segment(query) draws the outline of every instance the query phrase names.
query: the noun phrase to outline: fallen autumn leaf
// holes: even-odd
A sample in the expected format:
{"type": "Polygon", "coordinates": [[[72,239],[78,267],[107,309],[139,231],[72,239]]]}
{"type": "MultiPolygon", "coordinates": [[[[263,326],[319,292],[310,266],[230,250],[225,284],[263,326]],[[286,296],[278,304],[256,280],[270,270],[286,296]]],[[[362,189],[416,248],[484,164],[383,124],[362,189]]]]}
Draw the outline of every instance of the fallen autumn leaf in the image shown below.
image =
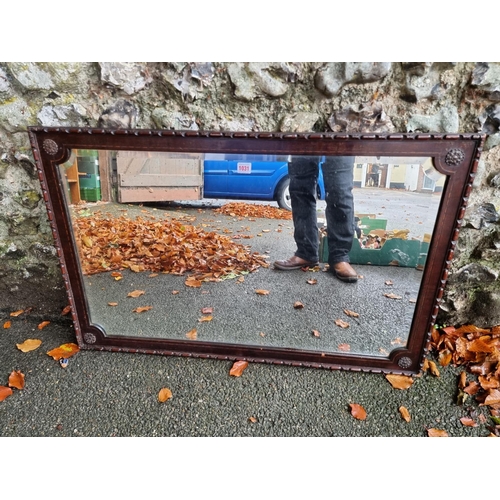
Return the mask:
{"type": "Polygon", "coordinates": [[[50,321],[44,321],[40,323],[37,328],[40,330],[41,330],[50,324],[50,321]]]}
{"type": "Polygon", "coordinates": [[[13,394],[13,392],[11,388],[4,386],[0,386],[0,401],[2,401],[13,394]]]}
{"type": "Polygon", "coordinates": [[[384,377],[392,384],[393,388],[403,390],[407,389],[413,384],[414,380],[413,378],[408,376],[402,375],[396,375],[388,374],[384,377]]]}
{"type": "Polygon", "coordinates": [[[364,420],[367,418],[367,414],[365,409],[360,405],[355,403],[354,403],[349,404],[349,405],[351,409],[351,413],[353,417],[359,420],[364,420]]]}
{"type": "Polygon", "coordinates": [[[8,385],[17,389],[21,390],[24,388],[25,378],[24,374],[22,372],[18,371],[12,371],[9,377],[8,385]]]}
{"type": "Polygon", "coordinates": [[[235,361],[230,370],[230,376],[238,377],[242,375],[243,371],[248,367],[248,362],[246,361],[235,361]]]}
{"type": "Polygon", "coordinates": [[[410,422],[411,421],[411,417],[409,412],[407,408],[403,406],[399,406],[399,411],[402,417],[406,422],[410,422]]]}
{"type": "Polygon", "coordinates": [[[51,356],[55,360],[65,359],[69,358],[78,353],[80,349],[77,344],[71,343],[67,343],[61,345],[58,347],[47,352],[47,355],[51,356]]]}
{"type": "Polygon", "coordinates": [[[42,343],[42,341],[38,339],[28,339],[23,342],[24,343],[18,344],[16,344],[16,347],[23,352],[29,352],[34,350],[38,348],[42,343]]]}
{"type": "Polygon", "coordinates": [[[162,403],[168,400],[172,397],[172,393],[170,389],[168,388],[162,388],[159,392],[158,397],[158,401],[162,403]]]}

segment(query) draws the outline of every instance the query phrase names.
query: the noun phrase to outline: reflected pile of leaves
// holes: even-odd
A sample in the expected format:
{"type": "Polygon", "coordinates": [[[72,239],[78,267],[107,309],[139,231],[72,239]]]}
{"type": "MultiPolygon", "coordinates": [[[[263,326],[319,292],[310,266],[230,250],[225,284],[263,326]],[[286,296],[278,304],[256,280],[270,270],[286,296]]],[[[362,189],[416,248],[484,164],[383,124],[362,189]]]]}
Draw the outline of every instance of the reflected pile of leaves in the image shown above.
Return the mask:
{"type": "Polygon", "coordinates": [[[249,204],[241,202],[233,202],[231,203],[227,203],[214,211],[218,213],[234,217],[249,217],[273,219],[292,220],[292,213],[287,210],[266,205],[249,204]]]}
{"type": "Polygon", "coordinates": [[[500,436],[500,326],[486,329],[471,325],[464,325],[457,328],[453,327],[436,328],[432,333],[430,346],[437,354],[440,366],[446,366],[451,363],[456,366],[463,366],[467,369],[461,373],[458,383],[458,390],[457,403],[462,406],[470,396],[481,406],[487,406],[491,413],[491,417],[495,425],[490,429],[494,435],[500,436]]]}
{"type": "Polygon", "coordinates": [[[102,272],[129,269],[135,272],[150,271],[183,275],[187,272],[195,273],[201,279],[216,279],[231,274],[254,271],[258,268],[270,266],[263,255],[249,252],[247,247],[234,242],[228,237],[212,232],[207,232],[200,228],[176,219],[159,220],[153,217],[147,219],[140,216],[130,219],[124,215],[117,217],[96,212],[90,216],[74,218],[75,239],[81,258],[82,271],[86,276],[102,272]]]}

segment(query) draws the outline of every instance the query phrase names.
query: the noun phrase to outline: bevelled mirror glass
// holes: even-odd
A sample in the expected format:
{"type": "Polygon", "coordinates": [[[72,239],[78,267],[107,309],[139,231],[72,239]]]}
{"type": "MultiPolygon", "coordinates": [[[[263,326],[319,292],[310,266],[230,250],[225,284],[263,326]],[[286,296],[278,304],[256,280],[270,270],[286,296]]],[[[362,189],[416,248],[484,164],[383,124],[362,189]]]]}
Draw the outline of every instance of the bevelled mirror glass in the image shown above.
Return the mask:
{"type": "Polygon", "coordinates": [[[420,369],[439,306],[484,137],[471,134],[443,135],[373,135],[301,134],[41,128],[32,127],[30,137],[72,311],[79,346],[88,349],[254,361],[323,368],[413,374],[420,369]],[[288,272],[276,269],[272,262],[292,256],[296,249],[288,183],[288,162],[314,157],[320,166],[337,156],[347,156],[352,167],[355,227],[349,258],[358,275],[355,283],[342,282],[329,273],[324,181],[320,167],[317,188],[317,229],[319,245],[319,265],[288,272]]]}

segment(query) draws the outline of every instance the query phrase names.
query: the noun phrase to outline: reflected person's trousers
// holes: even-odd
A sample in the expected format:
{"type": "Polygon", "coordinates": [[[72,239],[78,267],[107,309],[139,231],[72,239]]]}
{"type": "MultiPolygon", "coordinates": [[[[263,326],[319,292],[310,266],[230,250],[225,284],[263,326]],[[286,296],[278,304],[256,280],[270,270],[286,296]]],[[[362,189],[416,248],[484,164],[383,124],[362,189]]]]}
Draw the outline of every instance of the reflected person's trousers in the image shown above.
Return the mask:
{"type": "MultiPolygon", "coordinates": [[[[353,169],[354,157],[328,157],[322,166],[323,175],[326,193],[326,217],[328,240],[328,263],[332,265],[339,262],[349,262],[349,253],[351,249],[354,235],[354,204],[352,191],[353,187],[353,169]]],[[[289,171],[290,183],[289,187],[294,225],[294,237],[297,247],[296,256],[311,262],[319,262],[319,239],[317,223],[316,195],[320,157],[293,157],[289,165],[289,171]]]]}

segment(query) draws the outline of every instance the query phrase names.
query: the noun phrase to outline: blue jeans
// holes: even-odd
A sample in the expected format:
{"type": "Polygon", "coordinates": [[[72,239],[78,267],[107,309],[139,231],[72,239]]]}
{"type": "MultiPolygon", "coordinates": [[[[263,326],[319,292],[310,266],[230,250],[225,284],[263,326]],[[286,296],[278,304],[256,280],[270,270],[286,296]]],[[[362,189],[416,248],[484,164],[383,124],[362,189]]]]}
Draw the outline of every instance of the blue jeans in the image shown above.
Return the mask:
{"type": "MultiPolygon", "coordinates": [[[[323,175],[326,193],[326,217],[328,241],[328,263],[332,265],[339,262],[349,262],[349,253],[351,249],[355,230],[354,223],[353,178],[353,169],[354,157],[327,157],[322,166],[323,175]]],[[[302,157],[293,157],[289,165],[290,186],[289,186],[294,226],[294,237],[297,247],[295,255],[308,261],[315,262],[319,261],[319,241],[317,221],[316,196],[320,157],[302,157]]]]}

